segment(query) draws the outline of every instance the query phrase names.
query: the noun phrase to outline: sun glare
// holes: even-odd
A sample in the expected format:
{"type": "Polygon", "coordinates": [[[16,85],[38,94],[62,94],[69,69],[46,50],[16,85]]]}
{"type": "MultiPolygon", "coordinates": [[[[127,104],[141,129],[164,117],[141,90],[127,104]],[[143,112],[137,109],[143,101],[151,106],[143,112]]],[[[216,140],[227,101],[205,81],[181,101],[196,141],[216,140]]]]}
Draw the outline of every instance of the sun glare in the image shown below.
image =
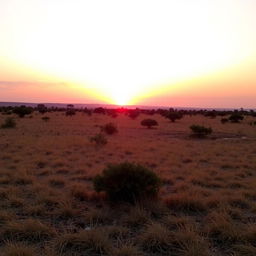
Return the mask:
{"type": "Polygon", "coordinates": [[[220,70],[247,57],[250,51],[250,45],[245,45],[245,38],[242,25],[236,26],[237,20],[237,6],[229,10],[229,19],[232,23],[226,22],[225,2],[223,5],[223,11],[219,11],[218,21],[216,17],[214,7],[211,1],[200,1],[196,4],[188,1],[125,1],[98,1],[87,1],[77,0],[75,5],[73,1],[63,1],[60,8],[59,1],[47,1],[46,7],[41,7],[41,16],[32,12],[39,7],[32,3],[27,10],[18,15],[21,22],[18,33],[15,38],[18,43],[13,47],[16,60],[30,68],[36,69],[43,73],[57,77],[62,81],[72,81],[94,91],[98,91],[105,95],[111,103],[122,105],[131,104],[140,96],[149,92],[158,85],[157,90],[161,91],[161,84],[171,84],[180,80],[220,70]],[[33,18],[33,25],[28,17],[33,18]],[[242,33],[235,33],[240,28],[242,33]]]}

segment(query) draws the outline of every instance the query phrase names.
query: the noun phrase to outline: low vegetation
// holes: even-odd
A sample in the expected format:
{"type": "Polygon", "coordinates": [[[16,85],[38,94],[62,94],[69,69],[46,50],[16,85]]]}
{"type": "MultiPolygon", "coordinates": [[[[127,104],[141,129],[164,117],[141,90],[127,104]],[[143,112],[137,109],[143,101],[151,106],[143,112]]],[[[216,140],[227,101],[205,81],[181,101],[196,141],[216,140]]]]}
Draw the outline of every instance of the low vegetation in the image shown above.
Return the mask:
{"type": "Polygon", "coordinates": [[[105,134],[112,135],[118,133],[118,130],[115,124],[113,123],[108,123],[106,124],[101,127],[101,131],[107,133],[105,134]]]}
{"type": "Polygon", "coordinates": [[[230,115],[232,116],[229,117],[229,121],[233,122],[234,123],[238,123],[244,119],[243,115],[242,115],[237,112],[234,113],[230,115]]]}
{"type": "Polygon", "coordinates": [[[209,128],[199,125],[193,125],[191,126],[190,127],[191,131],[192,130],[194,136],[201,137],[206,137],[206,136],[211,134],[212,132],[212,128],[209,127],[209,128]]]}
{"type": "Polygon", "coordinates": [[[7,256],[81,256],[85,255],[124,256],[158,256],[163,255],[186,256],[234,256],[255,255],[256,213],[256,155],[255,144],[256,138],[255,111],[246,110],[226,111],[158,109],[141,109],[111,108],[82,109],[70,104],[60,108],[40,104],[32,108],[33,112],[19,119],[13,111],[16,107],[0,107],[0,125],[4,124],[7,117],[18,123],[16,129],[0,129],[0,255],[7,256]],[[196,139],[197,135],[190,137],[192,124],[212,129],[212,134],[207,133],[210,139],[196,139]],[[158,124],[158,128],[147,131],[139,125],[143,119],[154,119],[158,124]],[[101,131],[101,127],[114,121],[119,133],[113,136],[101,131]],[[170,112],[178,112],[183,117],[171,124],[165,115],[170,112]],[[244,118],[236,123],[228,118],[234,114],[240,114],[244,118]],[[64,116],[70,108],[75,114],[71,118],[64,116]],[[50,117],[50,122],[43,122],[42,117],[50,117]],[[227,119],[224,126],[221,119],[227,119]]]}
{"type": "Polygon", "coordinates": [[[102,146],[106,145],[108,141],[107,140],[105,136],[101,133],[99,133],[94,136],[90,137],[90,142],[95,143],[96,146],[102,146]]]}
{"type": "Polygon", "coordinates": [[[1,128],[5,128],[3,129],[8,128],[15,128],[16,127],[16,123],[14,119],[10,117],[9,117],[7,118],[6,118],[4,122],[1,126],[1,128]]]}
{"type": "Polygon", "coordinates": [[[51,117],[46,116],[42,117],[42,120],[46,122],[47,122],[51,119],[49,118],[51,117]]]}
{"type": "Polygon", "coordinates": [[[152,119],[145,119],[141,121],[141,125],[144,126],[145,126],[149,129],[150,129],[154,126],[158,126],[158,124],[156,120],[152,119]]]}
{"type": "Polygon", "coordinates": [[[20,118],[22,118],[26,116],[27,115],[29,115],[34,111],[32,107],[28,107],[24,105],[20,105],[22,106],[16,107],[13,109],[13,113],[17,114],[20,118]]]}
{"type": "Polygon", "coordinates": [[[107,195],[112,202],[119,201],[124,201],[133,203],[140,199],[147,198],[153,198],[157,196],[159,190],[160,184],[160,180],[155,173],[148,169],[138,164],[135,164],[127,162],[115,165],[110,165],[105,169],[103,171],[102,175],[97,175],[94,179],[94,187],[97,192],[105,191],[107,195]]]}

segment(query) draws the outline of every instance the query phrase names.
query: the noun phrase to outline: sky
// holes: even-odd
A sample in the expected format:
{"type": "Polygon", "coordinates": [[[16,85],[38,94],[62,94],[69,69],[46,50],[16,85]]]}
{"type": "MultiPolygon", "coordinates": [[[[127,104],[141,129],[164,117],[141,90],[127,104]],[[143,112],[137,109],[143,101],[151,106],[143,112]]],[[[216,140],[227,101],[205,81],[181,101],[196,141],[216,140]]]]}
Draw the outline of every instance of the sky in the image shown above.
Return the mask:
{"type": "Polygon", "coordinates": [[[256,0],[250,0],[133,0],[16,0],[0,0],[0,101],[15,102],[95,103],[151,105],[155,106],[233,108],[256,108],[256,0]]]}

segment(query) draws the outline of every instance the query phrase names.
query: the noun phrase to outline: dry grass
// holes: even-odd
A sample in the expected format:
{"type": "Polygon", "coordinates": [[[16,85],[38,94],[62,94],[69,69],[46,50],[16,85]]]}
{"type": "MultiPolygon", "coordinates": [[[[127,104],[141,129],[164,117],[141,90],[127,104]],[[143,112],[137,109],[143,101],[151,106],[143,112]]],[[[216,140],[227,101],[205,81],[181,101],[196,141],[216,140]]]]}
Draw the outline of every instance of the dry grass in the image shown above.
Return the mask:
{"type": "Polygon", "coordinates": [[[49,238],[55,235],[55,230],[52,228],[44,224],[38,220],[30,219],[26,219],[28,220],[20,221],[8,221],[2,229],[0,235],[3,240],[11,240],[9,239],[20,241],[35,242],[39,242],[49,238]]]}
{"type": "MultiPolygon", "coordinates": [[[[102,125],[113,121],[111,116],[94,114],[91,117],[80,112],[70,118],[60,113],[49,113],[50,122],[41,122],[42,115],[34,113],[32,118],[16,119],[17,125],[15,129],[0,129],[0,255],[16,256],[47,255],[112,255],[116,256],[149,255],[198,256],[248,256],[256,255],[256,151],[255,147],[256,129],[248,124],[253,119],[248,117],[240,124],[221,124],[219,117],[212,119],[200,116],[187,116],[175,123],[170,122],[159,115],[152,116],[160,125],[155,129],[144,129],[139,123],[148,116],[141,114],[135,121],[122,114],[115,118],[119,133],[108,137],[108,143],[102,147],[96,147],[87,139],[99,133],[102,125]],[[162,180],[162,187],[157,201],[147,201],[139,202],[135,205],[109,205],[104,194],[98,194],[93,189],[92,179],[110,163],[119,163],[124,161],[137,162],[150,168],[158,174],[162,180]],[[199,124],[207,127],[211,126],[214,132],[208,139],[191,139],[189,127],[193,124],[199,124]]],[[[0,123],[4,122],[4,116],[0,115],[0,123]]]]}
{"type": "Polygon", "coordinates": [[[106,234],[103,233],[102,230],[93,229],[85,231],[81,231],[77,233],[69,234],[65,234],[55,240],[55,245],[57,252],[62,253],[69,253],[73,251],[83,254],[94,255],[111,255],[112,247],[111,243],[106,234]]]}
{"type": "Polygon", "coordinates": [[[36,252],[36,251],[35,247],[29,246],[25,244],[19,243],[7,242],[4,247],[3,250],[3,254],[0,255],[7,256],[34,256],[38,255],[36,252]]]}

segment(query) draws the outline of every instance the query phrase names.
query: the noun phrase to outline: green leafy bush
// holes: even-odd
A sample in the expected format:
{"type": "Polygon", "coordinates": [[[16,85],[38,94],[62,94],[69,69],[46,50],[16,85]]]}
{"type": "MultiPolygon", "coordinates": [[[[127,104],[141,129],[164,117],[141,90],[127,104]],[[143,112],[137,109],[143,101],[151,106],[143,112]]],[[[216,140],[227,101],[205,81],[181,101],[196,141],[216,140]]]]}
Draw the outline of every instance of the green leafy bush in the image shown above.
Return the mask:
{"type": "Polygon", "coordinates": [[[158,124],[156,120],[152,119],[145,119],[141,121],[141,125],[144,126],[145,126],[149,129],[153,127],[151,126],[158,126],[158,124]]]}
{"type": "Polygon", "coordinates": [[[160,180],[156,174],[152,171],[138,164],[125,162],[118,164],[114,165],[110,165],[104,169],[102,174],[95,177],[93,181],[94,183],[94,187],[97,192],[105,191],[110,200],[115,201],[124,201],[133,203],[137,200],[143,198],[152,198],[157,196],[159,190],[160,184],[160,180]]]}
{"type": "Polygon", "coordinates": [[[112,135],[118,132],[118,130],[115,124],[111,123],[109,123],[105,124],[105,125],[101,127],[101,131],[104,132],[109,135],[112,135]]]}
{"type": "Polygon", "coordinates": [[[190,126],[190,128],[195,136],[200,137],[204,137],[212,133],[212,128],[209,127],[209,128],[203,126],[197,125],[194,125],[190,126]]]}
{"type": "Polygon", "coordinates": [[[5,119],[5,121],[1,126],[1,128],[15,128],[16,127],[16,123],[14,119],[9,117],[5,119]]]}
{"type": "Polygon", "coordinates": [[[103,134],[99,133],[100,134],[96,134],[96,135],[91,137],[90,140],[90,142],[94,143],[98,146],[102,146],[106,144],[107,144],[107,140],[105,136],[103,134]]]}

